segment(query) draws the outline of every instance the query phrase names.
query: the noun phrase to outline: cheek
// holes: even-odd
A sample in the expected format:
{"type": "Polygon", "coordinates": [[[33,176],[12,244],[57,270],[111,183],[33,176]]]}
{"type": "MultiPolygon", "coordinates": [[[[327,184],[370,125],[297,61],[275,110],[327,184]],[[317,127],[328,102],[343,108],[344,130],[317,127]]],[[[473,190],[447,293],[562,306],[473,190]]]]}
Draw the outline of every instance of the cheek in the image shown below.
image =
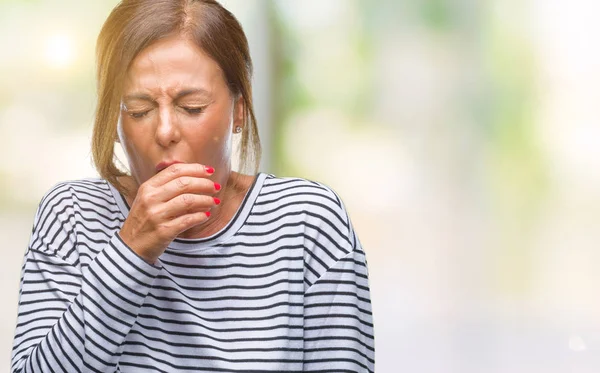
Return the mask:
{"type": "Polygon", "coordinates": [[[215,138],[215,144],[219,144],[221,152],[223,157],[232,155],[231,154],[231,149],[232,137],[227,133],[226,133],[220,138],[215,138]]]}
{"type": "Polygon", "coordinates": [[[231,115],[225,109],[221,109],[208,113],[192,126],[189,127],[194,134],[190,133],[190,142],[193,143],[201,148],[206,147],[216,150],[223,147],[227,148],[231,140],[231,115]]]}
{"type": "Polygon", "coordinates": [[[231,158],[232,142],[232,137],[227,125],[223,123],[217,126],[205,126],[202,131],[198,131],[193,134],[189,133],[188,142],[190,150],[194,155],[193,158],[200,163],[206,163],[216,167],[228,164],[231,158]]]}
{"type": "Polygon", "coordinates": [[[127,120],[120,119],[117,129],[117,133],[119,138],[120,144],[129,166],[129,169],[132,175],[138,183],[142,183],[147,176],[147,171],[144,170],[145,161],[144,150],[147,146],[142,143],[144,138],[143,134],[137,133],[132,126],[127,120]]]}
{"type": "Polygon", "coordinates": [[[121,113],[118,123],[117,128],[117,133],[120,141],[122,145],[126,144],[131,143],[131,140],[137,138],[134,136],[132,124],[126,113],[121,113]]]}
{"type": "Polygon", "coordinates": [[[218,153],[217,154],[226,152],[231,149],[231,136],[222,127],[211,131],[207,129],[204,131],[191,131],[194,133],[189,133],[187,137],[187,142],[193,153],[207,155],[218,153]]]}
{"type": "Polygon", "coordinates": [[[129,159],[136,153],[137,144],[135,140],[139,141],[139,137],[135,135],[131,129],[128,125],[121,125],[119,128],[118,133],[121,145],[121,146],[126,153],[129,159]]]}

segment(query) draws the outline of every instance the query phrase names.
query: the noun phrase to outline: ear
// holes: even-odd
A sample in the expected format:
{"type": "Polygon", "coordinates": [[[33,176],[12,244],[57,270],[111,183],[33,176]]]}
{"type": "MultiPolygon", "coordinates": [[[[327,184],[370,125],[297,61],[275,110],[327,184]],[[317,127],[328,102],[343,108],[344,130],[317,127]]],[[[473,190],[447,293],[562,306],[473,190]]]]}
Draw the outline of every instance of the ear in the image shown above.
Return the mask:
{"type": "Polygon", "coordinates": [[[234,128],[239,127],[243,128],[244,124],[244,112],[245,106],[243,97],[239,94],[234,101],[233,116],[233,130],[234,128]]]}

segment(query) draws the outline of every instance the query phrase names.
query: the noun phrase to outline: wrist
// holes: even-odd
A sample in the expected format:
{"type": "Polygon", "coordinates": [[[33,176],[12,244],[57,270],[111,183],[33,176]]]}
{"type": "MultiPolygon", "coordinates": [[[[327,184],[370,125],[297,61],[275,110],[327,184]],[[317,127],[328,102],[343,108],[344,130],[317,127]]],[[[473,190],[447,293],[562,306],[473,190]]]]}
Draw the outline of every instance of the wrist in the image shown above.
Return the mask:
{"type": "Polygon", "coordinates": [[[141,249],[142,245],[138,245],[132,237],[131,237],[125,232],[121,229],[122,230],[117,233],[125,245],[129,249],[141,259],[152,265],[155,265],[158,259],[158,257],[148,254],[146,250],[141,249]]]}

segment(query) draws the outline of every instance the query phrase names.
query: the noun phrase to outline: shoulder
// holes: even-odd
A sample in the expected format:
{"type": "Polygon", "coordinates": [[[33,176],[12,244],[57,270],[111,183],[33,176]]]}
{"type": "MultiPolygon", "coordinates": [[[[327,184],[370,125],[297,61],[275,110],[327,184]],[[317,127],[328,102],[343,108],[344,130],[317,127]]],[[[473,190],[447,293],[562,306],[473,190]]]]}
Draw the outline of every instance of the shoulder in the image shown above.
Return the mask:
{"type": "Polygon", "coordinates": [[[113,197],[107,181],[99,178],[88,178],[59,182],[53,186],[45,193],[40,202],[38,210],[43,211],[52,208],[54,209],[63,206],[72,206],[75,201],[80,200],[92,199],[98,201],[109,200],[113,197]]]}
{"type": "Polygon", "coordinates": [[[295,177],[277,177],[271,174],[266,177],[259,195],[256,201],[258,205],[276,205],[280,208],[298,209],[327,216],[331,215],[337,219],[341,225],[348,225],[348,218],[342,201],[338,194],[329,186],[321,182],[295,177]]]}
{"type": "Polygon", "coordinates": [[[112,192],[107,181],[99,178],[88,178],[84,179],[66,181],[58,183],[49,189],[41,199],[35,216],[30,244],[31,249],[53,253],[61,253],[66,257],[65,252],[71,252],[70,248],[74,246],[80,233],[92,237],[90,233],[85,233],[89,228],[98,232],[106,230],[116,221],[121,220],[112,192]]]}
{"type": "Polygon", "coordinates": [[[70,220],[73,225],[75,220],[83,214],[89,216],[108,213],[112,216],[119,211],[109,185],[106,180],[98,178],[88,178],[59,182],[49,189],[42,198],[39,204],[35,218],[34,227],[53,216],[58,221],[65,221],[70,220]]]}

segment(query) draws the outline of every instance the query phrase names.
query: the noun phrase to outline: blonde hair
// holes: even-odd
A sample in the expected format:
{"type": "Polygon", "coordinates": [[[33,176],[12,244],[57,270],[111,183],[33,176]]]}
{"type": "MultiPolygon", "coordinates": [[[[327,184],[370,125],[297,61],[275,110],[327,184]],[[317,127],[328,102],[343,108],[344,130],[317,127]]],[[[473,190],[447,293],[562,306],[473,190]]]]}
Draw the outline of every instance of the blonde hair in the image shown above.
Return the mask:
{"type": "Polygon", "coordinates": [[[260,159],[261,148],[252,101],[252,64],[247,39],[240,24],[231,13],[214,0],[123,0],[113,10],[105,22],[98,37],[96,49],[97,69],[97,105],[92,138],[92,157],[96,168],[100,175],[124,194],[125,188],[116,178],[126,175],[115,163],[116,159],[114,148],[117,137],[117,125],[119,117],[124,77],[134,58],[144,49],[159,39],[178,33],[190,38],[207,54],[216,61],[222,70],[230,92],[235,96],[240,96],[244,105],[244,115],[242,137],[240,142],[239,161],[240,169],[246,171],[252,166],[253,172],[257,172],[260,159]]]}

